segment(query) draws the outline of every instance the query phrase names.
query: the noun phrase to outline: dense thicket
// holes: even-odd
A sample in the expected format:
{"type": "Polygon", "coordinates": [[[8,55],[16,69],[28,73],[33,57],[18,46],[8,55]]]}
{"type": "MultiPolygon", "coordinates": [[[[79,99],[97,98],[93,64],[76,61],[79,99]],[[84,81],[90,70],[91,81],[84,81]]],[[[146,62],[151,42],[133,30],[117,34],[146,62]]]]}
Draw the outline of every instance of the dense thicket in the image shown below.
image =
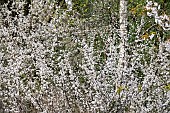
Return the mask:
{"type": "Polygon", "coordinates": [[[72,0],[71,6],[67,0],[63,1],[51,0],[12,0],[8,2],[3,0],[0,6],[0,113],[91,113],[148,113],[152,112],[157,113],[169,113],[170,99],[170,38],[169,25],[170,21],[168,16],[168,2],[164,4],[161,0],[154,2],[142,0],[129,0],[127,5],[125,0],[72,0]],[[125,8],[122,12],[120,7],[125,8]]]}

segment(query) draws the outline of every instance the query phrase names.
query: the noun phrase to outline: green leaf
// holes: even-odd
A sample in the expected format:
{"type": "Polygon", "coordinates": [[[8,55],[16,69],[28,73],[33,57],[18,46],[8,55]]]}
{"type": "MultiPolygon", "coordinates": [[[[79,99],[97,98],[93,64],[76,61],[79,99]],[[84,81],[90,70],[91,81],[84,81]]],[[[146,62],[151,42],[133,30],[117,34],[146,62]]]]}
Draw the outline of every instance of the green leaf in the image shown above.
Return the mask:
{"type": "Polygon", "coordinates": [[[23,74],[19,77],[22,79],[26,78],[26,74],[23,74]]]}
{"type": "Polygon", "coordinates": [[[86,78],[82,76],[81,76],[79,77],[78,78],[78,79],[81,85],[82,84],[86,82],[86,78]]]}
{"type": "Polygon", "coordinates": [[[170,83],[168,84],[163,87],[165,89],[163,90],[170,91],[170,83]]]}
{"type": "Polygon", "coordinates": [[[117,94],[119,94],[120,96],[120,94],[124,89],[124,87],[123,86],[119,86],[117,89],[117,94]]]}

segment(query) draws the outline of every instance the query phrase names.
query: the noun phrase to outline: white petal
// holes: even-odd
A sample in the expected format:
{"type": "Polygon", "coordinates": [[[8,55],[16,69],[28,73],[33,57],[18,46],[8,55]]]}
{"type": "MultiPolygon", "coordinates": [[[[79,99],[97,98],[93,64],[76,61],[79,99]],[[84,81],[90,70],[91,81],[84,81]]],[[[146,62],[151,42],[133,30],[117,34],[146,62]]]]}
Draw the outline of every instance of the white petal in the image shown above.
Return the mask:
{"type": "Polygon", "coordinates": [[[154,2],[154,6],[156,6],[157,8],[158,4],[159,3],[154,2]]]}
{"type": "Polygon", "coordinates": [[[154,34],[152,34],[149,36],[151,40],[152,39],[154,39],[152,38],[156,35],[154,34]]]}

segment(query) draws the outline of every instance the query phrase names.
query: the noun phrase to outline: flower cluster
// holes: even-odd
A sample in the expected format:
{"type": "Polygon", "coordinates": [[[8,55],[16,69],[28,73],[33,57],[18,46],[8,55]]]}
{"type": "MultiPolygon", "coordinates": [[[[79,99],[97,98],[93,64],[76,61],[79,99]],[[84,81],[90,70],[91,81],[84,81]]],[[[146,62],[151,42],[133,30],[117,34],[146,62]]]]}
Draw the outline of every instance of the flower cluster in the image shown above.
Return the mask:
{"type": "Polygon", "coordinates": [[[146,8],[147,12],[147,15],[151,17],[152,15],[155,19],[155,23],[159,25],[165,30],[170,30],[170,17],[169,19],[168,15],[165,14],[159,15],[158,12],[160,9],[160,4],[159,6],[157,2],[149,1],[148,1],[145,8],[146,8]]]}

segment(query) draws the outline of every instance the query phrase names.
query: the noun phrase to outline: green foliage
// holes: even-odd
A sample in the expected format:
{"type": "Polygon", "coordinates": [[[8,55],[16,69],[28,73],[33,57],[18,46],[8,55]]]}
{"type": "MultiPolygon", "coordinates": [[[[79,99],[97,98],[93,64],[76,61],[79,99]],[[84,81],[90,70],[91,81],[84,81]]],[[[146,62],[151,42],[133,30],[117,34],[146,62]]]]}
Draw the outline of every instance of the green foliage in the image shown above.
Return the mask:
{"type": "Polygon", "coordinates": [[[81,14],[81,17],[86,18],[91,16],[93,11],[93,4],[94,0],[72,0],[73,4],[73,10],[75,10],[81,14]]]}
{"type": "Polygon", "coordinates": [[[104,41],[109,37],[102,35],[104,36],[100,36],[100,34],[96,34],[94,41],[94,45],[93,46],[95,51],[94,56],[94,57],[98,58],[96,59],[97,63],[95,64],[96,70],[100,70],[101,65],[103,65],[107,59],[107,56],[105,50],[104,52],[105,48],[105,42],[104,41]]]}
{"type": "Polygon", "coordinates": [[[121,92],[125,89],[124,86],[120,86],[118,87],[117,88],[117,93],[119,96],[121,92]]]}
{"type": "Polygon", "coordinates": [[[144,78],[146,75],[145,76],[141,68],[142,67],[139,67],[135,69],[135,72],[137,76],[136,77],[138,78],[138,82],[141,83],[143,83],[141,82],[145,79],[144,78]]]}
{"type": "Polygon", "coordinates": [[[84,76],[82,75],[81,74],[78,78],[80,84],[82,85],[87,82],[88,79],[84,76]]]}
{"type": "Polygon", "coordinates": [[[169,8],[170,6],[170,2],[167,0],[153,0],[156,2],[161,6],[160,9],[161,7],[161,12],[164,13],[165,13],[169,15],[170,13],[169,14],[170,10],[169,8]]]}
{"type": "Polygon", "coordinates": [[[168,84],[163,87],[165,89],[163,90],[170,91],[170,83],[168,84]]]}

